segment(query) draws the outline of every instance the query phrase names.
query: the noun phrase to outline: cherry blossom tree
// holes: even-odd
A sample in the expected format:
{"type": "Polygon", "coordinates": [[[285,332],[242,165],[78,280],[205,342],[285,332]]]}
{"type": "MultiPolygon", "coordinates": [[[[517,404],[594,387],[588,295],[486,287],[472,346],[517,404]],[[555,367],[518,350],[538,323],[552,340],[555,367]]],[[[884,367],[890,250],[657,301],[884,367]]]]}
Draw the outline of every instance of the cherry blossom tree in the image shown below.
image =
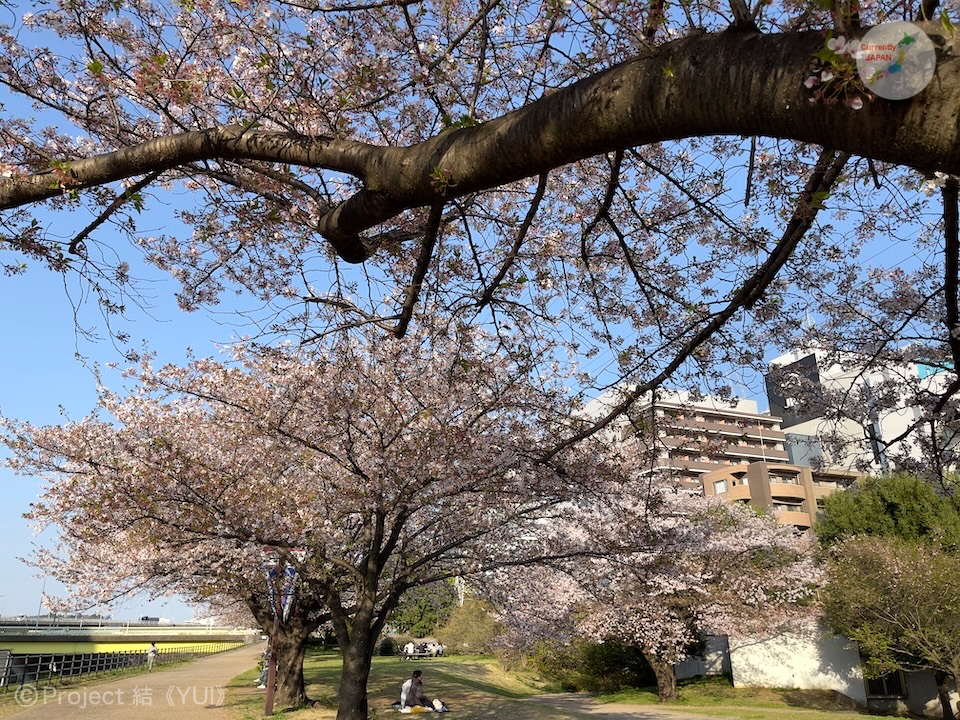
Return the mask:
{"type": "MultiPolygon", "coordinates": [[[[532,346],[545,339],[564,343],[598,387],[628,377],[640,394],[665,382],[727,388],[742,370],[761,368],[766,350],[806,340],[800,320],[812,309],[820,339],[878,360],[902,352],[903,341],[921,339],[913,351],[949,368],[957,362],[957,195],[960,64],[955,54],[956,0],[925,0],[916,8],[897,2],[650,2],[627,6],[614,2],[339,2],[52,0],[22,8],[12,1],[0,37],[0,74],[6,111],[0,124],[4,266],[15,273],[31,262],[87,276],[112,310],[121,310],[137,283],[127,259],[136,251],[175,276],[185,309],[217,302],[226,291],[248,292],[270,309],[256,318],[268,331],[322,334],[332,326],[371,323],[400,336],[417,310],[524,334],[532,346]],[[893,19],[918,21],[935,47],[935,78],[914,96],[896,100],[879,97],[855,69],[854,47],[871,25],[893,19]]],[[[952,409],[946,390],[930,401],[918,425],[952,409]]]]}
{"type": "Polygon", "coordinates": [[[677,698],[675,667],[708,633],[742,635],[769,631],[809,614],[808,601],[817,580],[809,538],[744,505],[733,505],[648,481],[625,484],[622,493],[612,493],[604,503],[577,507],[568,519],[569,528],[583,546],[593,548],[590,557],[550,563],[535,573],[502,571],[496,574],[493,594],[510,629],[506,642],[517,648],[528,647],[536,641],[554,642],[580,637],[596,641],[615,639],[639,646],[656,675],[660,700],[677,698]]]}
{"type": "Polygon", "coordinates": [[[17,471],[46,476],[47,486],[28,516],[38,525],[60,528],[60,544],[35,558],[46,571],[97,601],[136,589],[181,593],[194,600],[220,596],[243,602],[267,631],[273,626],[272,604],[286,600],[282,585],[288,567],[296,569],[295,590],[277,636],[280,670],[277,703],[304,702],[302,664],[305,639],[321,622],[330,622],[344,656],[338,719],[367,718],[366,684],[377,639],[388,617],[408,589],[509,564],[525,564],[560,551],[545,538],[543,519],[598,483],[599,470],[587,444],[546,461],[540,456],[568,412],[562,385],[541,374],[534,385],[524,364],[539,360],[498,350],[482,334],[465,330],[451,338],[414,334],[402,340],[368,342],[342,337],[318,350],[240,348],[231,360],[196,359],[184,367],[153,368],[148,357],[133,373],[136,385],[126,393],[101,392],[98,412],[79,422],[46,428],[5,421],[5,435],[17,471]],[[266,590],[264,563],[278,563],[273,599],[266,590]]]}

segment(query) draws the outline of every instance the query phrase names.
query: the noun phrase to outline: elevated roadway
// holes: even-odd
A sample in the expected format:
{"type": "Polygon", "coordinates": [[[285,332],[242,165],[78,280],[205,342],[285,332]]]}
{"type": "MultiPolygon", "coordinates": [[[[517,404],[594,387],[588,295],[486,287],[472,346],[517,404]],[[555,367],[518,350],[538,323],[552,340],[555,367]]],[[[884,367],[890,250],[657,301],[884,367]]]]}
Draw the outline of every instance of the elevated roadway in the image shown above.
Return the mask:
{"type": "Polygon", "coordinates": [[[159,647],[188,646],[237,642],[248,643],[260,639],[259,631],[253,629],[202,625],[173,625],[121,624],[94,626],[39,624],[20,623],[0,625],[0,649],[16,654],[106,652],[141,649],[153,642],[159,647]]]}

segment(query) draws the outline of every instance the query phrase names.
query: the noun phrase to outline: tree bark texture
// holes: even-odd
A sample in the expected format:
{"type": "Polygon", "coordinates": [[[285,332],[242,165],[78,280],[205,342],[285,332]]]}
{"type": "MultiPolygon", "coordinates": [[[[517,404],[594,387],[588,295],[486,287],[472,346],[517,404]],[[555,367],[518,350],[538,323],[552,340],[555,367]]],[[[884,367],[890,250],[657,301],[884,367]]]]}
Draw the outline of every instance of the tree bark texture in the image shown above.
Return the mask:
{"type": "Polygon", "coordinates": [[[660,702],[678,699],[677,681],[674,666],[670,663],[665,661],[654,653],[644,651],[643,655],[646,659],[655,673],[658,689],[658,698],[660,702]]]}
{"type": "Polygon", "coordinates": [[[367,720],[368,714],[367,685],[371,668],[373,652],[368,643],[364,643],[353,641],[346,647],[341,648],[343,661],[338,705],[337,720],[367,720]]]}
{"type": "Polygon", "coordinates": [[[948,674],[941,672],[936,672],[936,678],[938,695],[941,705],[944,720],[954,720],[955,716],[951,701],[951,679],[948,674]]]}
{"type": "Polygon", "coordinates": [[[274,700],[276,708],[280,709],[300,707],[306,702],[305,683],[304,679],[303,666],[309,634],[286,634],[281,631],[278,636],[276,645],[277,659],[277,686],[274,700]]]}

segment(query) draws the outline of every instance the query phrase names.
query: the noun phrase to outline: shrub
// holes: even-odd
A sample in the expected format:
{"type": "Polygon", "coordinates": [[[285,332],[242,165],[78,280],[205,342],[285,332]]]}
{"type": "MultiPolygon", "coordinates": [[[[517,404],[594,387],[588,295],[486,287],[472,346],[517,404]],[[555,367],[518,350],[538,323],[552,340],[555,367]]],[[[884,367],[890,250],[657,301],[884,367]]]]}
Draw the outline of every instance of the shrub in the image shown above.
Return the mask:
{"type": "Polygon", "coordinates": [[[396,644],[393,638],[385,635],[380,641],[378,647],[378,655],[383,656],[392,656],[396,654],[396,644]]]}
{"type": "Polygon", "coordinates": [[[502,626],[491,616],[487,603],[471,598],[466,598],[463,604],[454,608],[446,625],[437,629],[437,637],[444,647],[444,652],[448,654],[489,654],[493,652],[493,641],[500,632],[502,626]]]}
{"type": "Polygon", "coordinates": [[[546,643],[538,643],[533,649],[529,658],[530,664],[535,671],[547,680],[557,683],[562,691],[569,692],[576,692],[579,688],[579,671],[577,654],[573,647],[559,646],[546,643]]]}
{"type": "Polygon", "coordinates": [[[638,688],[657,684],[655,676],[639,648],[614,641],[599,643],[577,641],[572,646],[562,647],[543,643],[537,646],[531,656],[531,663],[538,673],[559,685],[562,690],[569,692],[592,692],[611,693],[626,688],[638,688]]]}
{"type": "Polygon", "coordinates": [[[600,644],[582,643],[579,647],[581,670],[586,691],[607,693],[614,692],[624,688],[637,688],[656,684],[656,678],[649,664],[638,647],[629,645],[616,641],[606,641],[600,644]]]}

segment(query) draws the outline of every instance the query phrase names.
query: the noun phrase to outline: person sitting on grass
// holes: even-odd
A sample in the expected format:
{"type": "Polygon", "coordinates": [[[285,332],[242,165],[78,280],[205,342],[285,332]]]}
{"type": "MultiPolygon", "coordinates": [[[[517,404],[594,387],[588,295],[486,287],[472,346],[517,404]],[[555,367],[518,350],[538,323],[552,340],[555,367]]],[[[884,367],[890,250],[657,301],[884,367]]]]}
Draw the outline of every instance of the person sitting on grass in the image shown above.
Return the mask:
{"type": "Polygon", "coordinates": [[[401,710],[418,706],[429,707],[430,703],[423,695],[422,671],[418,670],[414,670],[410,678],[404,682],[401,689],[400,706],[401,710]]]}

